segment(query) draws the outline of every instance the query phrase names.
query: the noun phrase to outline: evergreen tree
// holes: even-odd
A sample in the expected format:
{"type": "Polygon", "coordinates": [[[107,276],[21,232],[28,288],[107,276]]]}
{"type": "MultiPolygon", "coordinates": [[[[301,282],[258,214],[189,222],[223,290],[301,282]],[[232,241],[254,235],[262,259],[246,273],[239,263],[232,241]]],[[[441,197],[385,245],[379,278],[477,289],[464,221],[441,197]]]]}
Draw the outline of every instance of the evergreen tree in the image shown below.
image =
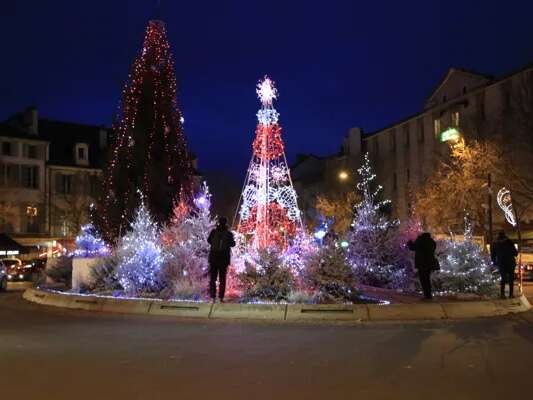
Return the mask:
{"type": "Polygon", "coordinates": [[[490,258],[473,239],[471,223],[467,216],[465,219],[465,230],[464,241],[443,240],[437,242],[437,253],[441,270],[432,274],[432,282],[436,293],[444,295],[464,293],[469,293],[481,295],[490,295],[497,292],[497,287],[498,279],[493,268],[490,258]]]}
{"type": "Polygon", "coordinates": [[[81,227],[81,231],[75,240],[76,246],[76,250],[74,251],[74,255],[80,257],[95,257],[104,256],[109,254],[109,249],[101,237],[98,231],[93,224],[89,223],[81,227]]]}
{"type": "Polygon", "coordinates": [[[199,297],[207,286],[206,278],[208,269],[208,258],[209,246],[207,239],[210,232],[215,227],[215,222],[211,214],[211,195],[205,181],[200,191],[193,200],[193,207],[181,202],[174,207],[173,217],[169,224],[165,226],[161,235],[167,257],[161,275],[161,280],[167,296],[186,297],[199,297]]]}
{"type": "Polygon", "coordinates": [[[146,204],[156,221],[163,224],[171,214],[173,205],[178,199],[179,193],[189,193],[191,189],[193,170],[191,160],[182,127],[183,120],[176,101],[176,83],[173,60],[166,34],[165,25],[162,21],[150,21],[147,29],[142,52],[135,61],[123,92],[122,107],[114,127],[115,141],[104,178],[103,200],[101,205],[99,224],[106,240],[115,240],[122,234],[138,205],[136,191],[140,189],[144,194],[146,204]]]}
{"type": "Polygon", "coordinates": [[[333,242],[329,242],[316,251],[309,254],[306,260],[306,264],[303,273],[305,285],[314,293],[314,299],[320,303],[330,303],[343,302],[352,300],[355,295],[355,281],[354,273],[346,258],[345,250],[333,242]]]}
{"type": "Polygon", "coordinates": [[[376,176],[372,171],[368,154],[365,154],[362,166],[358,170],[359,180],[357,184],[357,190],[362,200],[356,204],[354,210],[355,216],[348,237],[348,258],[352,266],[358,283],[381,287],[395,287],[402,286],[405,281],[405,272],[401,265],[400,255],[396,238],[398,231],[398,221],[389,219],[385,209],[390,205],[390,200],[379,200],[383,188],[375,183],[376,176]]]}
{"type": "Polygon", "coordinates": [[[117,269],[118,280],[120,284],[126,292],[131,295],[137,295],[149,292],[157,292],[159,289],[159,274],[165,258],[162,248],[159,243],[160,232],[156,222],[153,219],[144,202],[142,194],[141,195],[141,201],[129,230],[121,239],[117,247],[116,251],[120,261],[117,269]]]}

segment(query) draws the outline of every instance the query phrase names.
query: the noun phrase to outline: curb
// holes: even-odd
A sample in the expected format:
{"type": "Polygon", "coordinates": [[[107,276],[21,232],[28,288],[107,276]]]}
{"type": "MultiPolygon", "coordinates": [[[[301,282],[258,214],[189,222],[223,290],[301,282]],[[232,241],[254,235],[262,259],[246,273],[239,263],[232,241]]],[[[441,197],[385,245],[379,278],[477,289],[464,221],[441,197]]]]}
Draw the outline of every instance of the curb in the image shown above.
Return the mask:
{"type": "Polygon", "coordinates": [[[294,304],[236,304],[232,303],[214,304],[201,302],[169,301],[146,299],[125,299],[87,295],[66,294],[38,289],[27,289],[22,296],[26,300],[38,304],[71,309],[78,309],[90,311],[132,314],[157,315],[206,319],[239,319],[285,321],[336,321],[353,322],[453,320],[458,319],[499,316],[525,312],[532,308],[525,296],[512,299],[449,303],[427,303],[382,305],[370,304],[366,305],[332,304],[316,305],[294,304]]]}

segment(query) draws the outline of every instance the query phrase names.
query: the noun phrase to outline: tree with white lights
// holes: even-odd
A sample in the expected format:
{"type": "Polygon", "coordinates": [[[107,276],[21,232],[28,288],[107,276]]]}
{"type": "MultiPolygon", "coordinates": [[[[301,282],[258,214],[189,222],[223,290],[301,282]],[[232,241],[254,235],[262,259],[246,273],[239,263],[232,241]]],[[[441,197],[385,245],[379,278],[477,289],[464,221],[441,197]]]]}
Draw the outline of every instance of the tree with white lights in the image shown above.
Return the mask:
{"type": "Polygon", "coordinates": [[[365,154],[362,166],[358,170],[359,180],[357,184],[357,190],[362,199],[354,208],[355,216],[352,223],[351,230],[348,235],[348,258],[352,265],[357,281],[362,284],[383,287],[394,287],[403,286],[405,282],[405,272],[402,266],[396,238],[399,224],[397,220],[391,220],[385,212],[386,207],[390,206],[390,200],[379,200],[383,188],[375,183],[376,177],[372,170],[368,154],[365,154]]]}
{"type": "Polygon", "coordinates": [[[208,259],[209,245],[207,241],[208,235],[215,225],[215,221],[211,214],[211,195],[205,181],[199,192],[193,199],[193,207],[181,202],[175,206],[173,216],[169,224],[164,228],[161,236],[165,252],[168,256],[164,264],[161,274],[161,280],[167,295],[181,297],[186,293],[186,297],[198,297],[207,286],[206,278],[208,269],[208,259]]]}
{"type": "Polygon", "coordinates": [[[435,293],[443,295],[450,295],[463,293],[469,293],[481,295],[490,295],[496,293],[498,289],[498,278],[492,265],[489,255],[483,252],[482,248],[478,244],[474,242],[472,235],[472,226],[468,217],[465,217],[465,230],[464,241],[443,240],[437,242],[437,256],[439,260],[440,270],[432,274],[432,282],[435,293]]]}
{"type": "Polygon", "coordinates": [[[261,102],[261,108],[257,114],[258,122],[255,139],[253,143],[253,156],[247,174],[239,205],[237,230],[248,238],[252,249],[257,250],[272,247],[285,248],[302,226],[300,211],[297,204],[297,196],[292,184],[284,149],[284,143],[281,136],[281,128],[278,123],[279,113],[273,108],[273,100],[277,98],[278,93],[273,81],[266,76],[258,83],[256,92],[261,102]]]}
{"type": "Polygon", "coordinates": [[[120,240],[116,250],[120,261],[117,270],[118,281],[127,294],[136,295],[149,292],[155,292],[159,290],[159,274],[165,258],[162,247],[159,242],[160,230],[157,224],[153,219],[144,202],[143,197],[141,193],[141,202],[135,213],[134,221],[130,224],[130,230],[120,240]]]}

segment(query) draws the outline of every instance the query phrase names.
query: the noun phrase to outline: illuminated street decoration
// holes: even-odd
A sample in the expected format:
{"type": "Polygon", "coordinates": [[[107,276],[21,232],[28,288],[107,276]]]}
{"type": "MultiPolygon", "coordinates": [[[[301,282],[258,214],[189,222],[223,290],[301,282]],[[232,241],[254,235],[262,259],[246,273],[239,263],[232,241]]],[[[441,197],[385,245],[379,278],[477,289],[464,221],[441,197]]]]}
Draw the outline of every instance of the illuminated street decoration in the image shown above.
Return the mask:
{"type": "Polygon", "coordinates": [[[456,142],[460,140],[461,135],[459,131],[455,128],[451,127],[446,130],[440,133],[440,141],[441,143],[450,142],[456,142]]]}
{"type": "Polygon", "coordinates": [[[137,190],[142,190],[145,197],[145,205],[158,223],[165,222],[172,214],[173,205],[181,200],[181,194],[188,198],[192,195],[193,179],[193,167],[182,125],[184,121],[177,104],[177,88],[173,58],[164,23],[158,20],[153,20],[148,23],[141,54],[134,61],[128,80],[123,89],[121,106],[114,127],[115,140],[103,181],[103,201],[97,216],[101,219],[98,224],[100,230],[107,241],[114,241],[128,229],[128,221],[132,220],[138,205],[137,190]]]}
{"type": "Polygon", "coordinates": [[[274,245],[284,249],[302,225],[300,213],[297,203],[297,197],[292,185],[284,150],[284,143],[281,136],[281,128],[278,124],[279,115],[273,107],[273,100],[277,99],[278,93],[273,81],[266,77],[257,84],[256,92],[261,102],[261,109],[257,112],[258,124],[256,130],[256,136],[252,146],[253,153],[239,205],[237,230],[249,238],[249,244],[256,249],[265,248],[274,245]]]}
{"type": "Polygon", "coordinates": [[[497,202],[504,214],[506,219],[512,226],[516,226],[517,223],[512,203],[512,200],[510,191],[504,187],[499,190],[497,197],[497,202]]]}

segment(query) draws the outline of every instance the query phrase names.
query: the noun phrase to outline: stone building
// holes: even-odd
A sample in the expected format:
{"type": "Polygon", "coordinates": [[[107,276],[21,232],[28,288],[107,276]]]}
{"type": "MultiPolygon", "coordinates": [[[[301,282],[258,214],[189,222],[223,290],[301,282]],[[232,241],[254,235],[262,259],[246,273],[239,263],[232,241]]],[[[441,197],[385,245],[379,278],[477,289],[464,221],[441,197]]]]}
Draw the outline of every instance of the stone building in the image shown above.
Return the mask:
{"type": "MultiPolygon", "coordinates": [[[[433,173],[441,160],[449,154],[449,144],[444,141],[446,135],[457,130],[466,140],[487,138],[493,135],[505,135],[505,141],[509,143],[515,156],[522,161],[523,173],[533,175],[533,88],[533,67],[529,66],[499,79],[463,69],[451,68],[427,99],[421,111],[372,133],[363,133],[357,127],[350,130],[339,154],[327,157],[301,156],[292,171],[300,202],[306,208],[313,204],[316,193],[344,190],[347,182],[340,182],[339,173],[345,169],[355,173],[354,167],[360,163],[362,153],[368,151],[380,182],[384,188],[384,196],[393,201],[393,213],[402,220],[410,216],[413,196],[433,173]]],[[[495,220],[501,221],[500,211],[494,210],[495,220]]],[[[348,187],[353,191],[353,184],[348,187]]]]}
{"type": "Polygon", "coordinates": [[[80,225],[87,221],[89,206],[95,199],[100,186],[102,168],[108,145],[109,131],[102,127],[62,122],[39,118],[37,109],[30,108],[0,124],[0,232],[7,233],[21,243],[27,245],[45,245],[51,241],[63,239],[68,240],[73,238],[79,230],[80,225]]]}

